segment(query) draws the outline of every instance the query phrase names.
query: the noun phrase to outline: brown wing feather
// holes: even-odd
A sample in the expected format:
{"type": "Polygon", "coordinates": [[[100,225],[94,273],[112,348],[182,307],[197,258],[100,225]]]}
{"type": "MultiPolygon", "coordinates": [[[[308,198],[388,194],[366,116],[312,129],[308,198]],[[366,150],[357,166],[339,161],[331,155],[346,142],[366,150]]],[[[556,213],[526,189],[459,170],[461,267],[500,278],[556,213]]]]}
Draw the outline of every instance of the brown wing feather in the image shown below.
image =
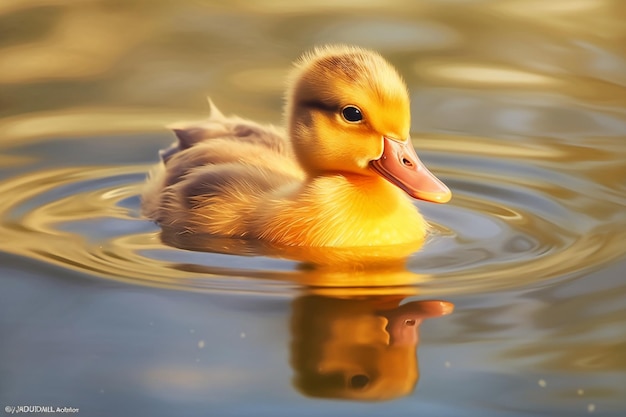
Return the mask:
{"type": "MultiPolygon", "coordinates": [[[[211,115],[206,121],[176,124],[171,126],[178,140],[168,149],[161,151],[163,163],[152,173],[142,197],[143,214],[162,224],[179,226],[188,229],[201,223],[224,222],[218,218],[229,218],[223,215],[225,210],[232,214],[234,219],[255,206],[263,194],[284,186],[291,186],[304,180],[304,173],[296,161],[289,142],[285,138],[283,132],[270,125],[265,126],[237,117],[225,117],[211,102],[211,115]],[[212,215],[222,209],[222,216],[212,215]]],[[[217,233],[221,227],[215,223],[217,233]]]]}

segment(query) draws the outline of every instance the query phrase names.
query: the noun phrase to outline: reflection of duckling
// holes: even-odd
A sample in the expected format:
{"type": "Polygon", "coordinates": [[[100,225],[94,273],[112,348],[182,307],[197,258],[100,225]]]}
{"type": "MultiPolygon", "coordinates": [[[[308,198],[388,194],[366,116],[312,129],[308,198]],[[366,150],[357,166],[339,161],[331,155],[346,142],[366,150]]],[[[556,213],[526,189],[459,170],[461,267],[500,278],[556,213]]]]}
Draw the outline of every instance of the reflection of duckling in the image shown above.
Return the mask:
{"type": "Polygon", "coordinates": [[[409,139],[410,120],[409,101],[406,86],[392,66],[376,53],[353,47],[324,47],[304,56],[293,73],[287,95],[288,141],[278,129],[233,117],[224,117],[213,105],[210,119],[204,122],[174,127],[179,142],[161,154],[164,163],[152,177],[143,196],[143,212],[165,227],[215,235],[266,240],[278,245],[351,247],[407,244],[422,241],[428,226],[407,195],[436,203],[450,200],[450,191],[423,166],[409,139]]]}
{"type": "Polygon", "coordinates": [[[412,392],[419,377],[419,369],[416,354],[418,340],[418,327],[423,319],[452,313],[453,304],[442,301],[415,301],[399,306],[402,296],[371,296],[355,298],[334,298],[317,295],[306,295],[295,300],[293,306],[292,331],[292,363],[295,373],[294,384],[306,394],[319,397],[367,400],[384,400],[406,395],[412,392]]]}
{"type": "Polygon", "coordinates": [[[325,247],[276,245],[269,242],[255,240],[221,237],[204,233],[181,233],[176,229],[164,227],[160,234],[161,241],[170,246],[188,250],[252,256],[257,255],[277,257],[300,261],[299,269],[306,271],[317,270],[316,275],[327,284],[331,281],[340,282],[344,285],[350,281],[355,285],[410,285],[418,281],[413,273],[407,272],[404,264],[405,258],[419,249],[423,242],[414,242],[409,244],[399,245],[359,247],[325,247]],[[357,276],[353,272],[365,270],[383,269],[385,275],[383,281],[376,277],[381,276],[374,274],[374,281],[371,274],[367,273],[365,277],[357,276]],[[386,281],[394,271],[399,272],[391,278],[395,284],[386,281]]]}

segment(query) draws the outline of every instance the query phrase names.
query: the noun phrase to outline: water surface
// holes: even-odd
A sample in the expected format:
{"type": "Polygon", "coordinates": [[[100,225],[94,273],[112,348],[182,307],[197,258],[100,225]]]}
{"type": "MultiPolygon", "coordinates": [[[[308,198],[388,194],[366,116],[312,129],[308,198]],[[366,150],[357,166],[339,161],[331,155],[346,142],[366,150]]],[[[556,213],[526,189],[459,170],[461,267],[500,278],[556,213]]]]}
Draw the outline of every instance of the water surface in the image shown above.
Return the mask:
{"type": "Polygon", "coordinates": [[[0,406],[43,405],[79,407],[81,415],[340,415],[623,415],[626,411],[626,283],[626,94],[625,9],[619,0],[517,1],[332,2],[143,2],[27,0],[0,4],[0,333],[0,406]],[[280,125],[284,77],[292,60],[309,47],[326,42],[354,43],[379,50],[401,71],[411,90],[414,145],[423,161],[453,190],[454,199],[447,205],[416,203],[433,226],[433,234],[403,267],[365,272],[311,271],[285,253],[262,254],[241,242],[211,242],[211,251],[185,250],[162,238],[159,227],[141,216],[139,193],[147,172],[173,137],[163,126],[175,121],[206,117],[208,93],[223,111],[280,125]]]}

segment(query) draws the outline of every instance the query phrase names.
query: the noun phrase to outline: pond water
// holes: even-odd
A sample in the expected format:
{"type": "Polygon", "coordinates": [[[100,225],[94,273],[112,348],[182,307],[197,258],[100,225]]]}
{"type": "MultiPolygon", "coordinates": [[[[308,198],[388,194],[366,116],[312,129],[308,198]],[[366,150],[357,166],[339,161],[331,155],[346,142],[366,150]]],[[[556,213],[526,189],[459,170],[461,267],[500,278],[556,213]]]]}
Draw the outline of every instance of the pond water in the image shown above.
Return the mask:
{"type": "Polygon", "coordinates": [[[445,416],[626,415],[626,4],[618,0],[462,0],[313,2],[123,1],[8,0],[0,4],[0,340],[0,405],[9,413],[17,406],[75,407],[86,416],[131,415],[291,416],[344,415],[445,416]],[[350,43],[376,49],[397,67],[411,89],[414,146],[422,159],[454,192],[446,206],[415,202],[434,228],[423,247],[401,267],[354,272],[308,270],[284,253],[264,254],[236,241],[217,242],[201,250],[186,250],[161,236],[159,227],[141,216],[139,194],[147,172],[174,137],[163,126],[175,121],[206,117],[208,93],[224,112],[280,125],[284,79],[291,62],[312,46],[327,43],[350,43]]]}

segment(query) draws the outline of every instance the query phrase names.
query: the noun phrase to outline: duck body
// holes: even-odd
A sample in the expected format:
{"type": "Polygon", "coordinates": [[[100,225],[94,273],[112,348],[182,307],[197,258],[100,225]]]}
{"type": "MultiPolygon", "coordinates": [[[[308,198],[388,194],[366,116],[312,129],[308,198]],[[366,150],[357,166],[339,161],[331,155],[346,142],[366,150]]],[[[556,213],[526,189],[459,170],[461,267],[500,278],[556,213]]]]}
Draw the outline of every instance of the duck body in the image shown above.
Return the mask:
{"type": "Polygon", "coordinates": [[[224,116],[211,102],[211,116],[203,122],[183,123],[172,126],[178,140],[170,148],[161,152],[162,162],[153,172],[142,197],[143,212],[162,226],[185,233],[207,233],[211,235],[263,240],[279,245],[329,247],[387,246],[423,241],[428,226],[409,196],[442,202],[449,198],[449,191],[420,162],[408,137],[408,98],[404,85],[395,72],[385,75],[392,91],[388,95],[376,85],[368,85],[369,73],[353,95],[350,74],[334,73],[332,68],[354,62],[357,70],[373,61],[375,72],[394,71],[379,55],[358,48],[330,47],[316,51],[302,60],[292,75],[286,110],[288,120],[286,131],[240,118],[224,116]],[[374,120],[376,112],[388,114],[374,120]],[[317,68],[324,59],[330,61],[317,68]],[[326,84],[334,88],[326,91],[326,84]]]}
{"type": "Polygon", "coordinates": [[[173,128],[179,139],[171,148],[162,152],[163,161],[153,173],[143,198],[143,209],[145,214],[163,226],[193,233],[200,232],[214,235],[266,240],[280,245],[299,246],[382,246],[422,240],[428,225],[404,192],[379,176],[362,176],[357,174],[337,173],[308,177],[296,161],[291,146],[284,133],[272,126],[262,126],[244,119],[226,117],[213,105],[211,115],[207,121],[173,128]]]}

